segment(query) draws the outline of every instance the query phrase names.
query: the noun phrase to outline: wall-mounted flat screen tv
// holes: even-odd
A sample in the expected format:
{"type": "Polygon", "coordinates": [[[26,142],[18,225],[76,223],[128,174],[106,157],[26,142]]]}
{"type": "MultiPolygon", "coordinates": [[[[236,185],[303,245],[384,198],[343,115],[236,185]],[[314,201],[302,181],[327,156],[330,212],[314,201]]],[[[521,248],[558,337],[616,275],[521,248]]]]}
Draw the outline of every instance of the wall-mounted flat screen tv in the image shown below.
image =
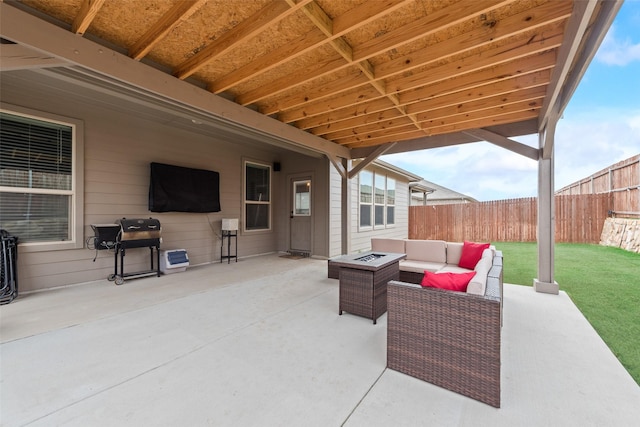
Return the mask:
{"type": "Polygon", "coordinates": [[[150,166],[149,210],[153,212],[220,212],[219,181],[219,172],[189,168],[152,162],[150,166]]]}

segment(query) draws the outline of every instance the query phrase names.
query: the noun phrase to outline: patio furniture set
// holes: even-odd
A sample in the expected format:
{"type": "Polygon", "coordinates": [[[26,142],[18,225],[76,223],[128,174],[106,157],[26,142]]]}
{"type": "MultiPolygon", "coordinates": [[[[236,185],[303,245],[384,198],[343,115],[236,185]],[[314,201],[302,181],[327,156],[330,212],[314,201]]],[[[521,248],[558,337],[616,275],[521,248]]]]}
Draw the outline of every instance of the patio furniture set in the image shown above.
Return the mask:
{"type": "Polygon", "coordinates": [[[431,240],[387,239],[372,239],[372,251],[335,258],[328,261],[328,277],[340,280],[339,315],[344,311],[371,319],[375,322],[387,310],[387,367],[483,402],[495,407],[500,407],[500,358],[502,315],[502,253],[493,247],[485,249],[474,247],[481,255],[470,270],[468,244],[431,240]],[[463,292],[437,288],[426,282],[428,273],[436,273],[436,279],[460,278],[466,273],[472,277],[463,292]]]}

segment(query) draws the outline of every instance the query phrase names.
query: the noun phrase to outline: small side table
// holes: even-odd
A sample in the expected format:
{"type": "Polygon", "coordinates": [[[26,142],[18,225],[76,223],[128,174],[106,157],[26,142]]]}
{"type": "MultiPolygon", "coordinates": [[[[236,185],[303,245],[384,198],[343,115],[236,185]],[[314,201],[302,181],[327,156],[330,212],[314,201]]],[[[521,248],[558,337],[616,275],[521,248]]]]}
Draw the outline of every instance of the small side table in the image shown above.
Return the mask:
{"type": "Polygon", "coordinates": [[[221,253],[221,264],[224,259],[228,259],[228,264],[233,257],[237,263],[237,230],[233,231],[227,230],[222,230],[221,253]],[[235,254],[231,256],[231,250],[232,242],[231,244],[232,237],[234,241],[235,254]],[[227,241],[227,247],[226,256],[224,253],[224,248],[225,238],[227,241]]]}
{"type": "Polygon", "coordinates": [[[392,280],[399,280],[399,260],[406,258],[405,254],[370,252],[348,255],[333,259],[330,265],[329,276],[334,276],[337,270],[339,281],[339,314],[342,315],[343,310],[353,314],[371,319],[375,325],[378,318],[387,311],[387,283],[392,280]]]}

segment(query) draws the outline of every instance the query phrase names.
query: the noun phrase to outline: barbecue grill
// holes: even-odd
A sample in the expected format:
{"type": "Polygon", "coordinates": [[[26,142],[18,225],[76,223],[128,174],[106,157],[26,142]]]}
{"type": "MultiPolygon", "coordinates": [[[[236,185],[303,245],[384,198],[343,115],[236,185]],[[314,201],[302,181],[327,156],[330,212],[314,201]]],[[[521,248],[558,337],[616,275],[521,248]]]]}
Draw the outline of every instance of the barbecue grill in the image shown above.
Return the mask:
{"type": "Polygon", "coordinates": [[[151,218],[145,219],[129,219],[123,218],[115,222],[121,226],[121,231],[119,239],[120,246],[124,248],[155,247],[159,247],[161,235],[161,228],[159,220],[151,218]]]}
{"type": "Polygon", "coordinates": [[[160,258],[161,226],[159,220],[151,218],[143,219],[131,219],[123,218],[115,222],[120,226],[120,232],[118,233],[116,245],[114,274],[109,276],[109,281],[115,281],[116,285],[120,285],[124,283],[124,278],[132,278],[149,276],[153,275],[160,276],[160,258]],[[143,248],[148,247],[150,251],[150,269],[148,270],[130,273],[124,273],[124,259],[127,249],[138,248],[143,248]],[[118,273],[118,259],[120,259],[120,270],[118,273]]]}

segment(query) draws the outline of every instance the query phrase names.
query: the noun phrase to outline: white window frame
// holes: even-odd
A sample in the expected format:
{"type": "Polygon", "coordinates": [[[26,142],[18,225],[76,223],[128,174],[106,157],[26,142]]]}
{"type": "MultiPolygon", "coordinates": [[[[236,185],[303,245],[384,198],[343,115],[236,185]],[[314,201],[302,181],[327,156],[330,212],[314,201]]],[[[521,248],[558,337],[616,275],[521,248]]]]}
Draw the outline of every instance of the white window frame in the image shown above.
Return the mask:
{"type": "Polygon", "coordinates": [[[311,216],[311,211],[312,207],[311,205],[312,201],[311,190],[311,179],[304,179],[302,180],[294,180],[292,189],[293,195],[292,194],[293,199],[293,203],[292,216],[299,217],[307,217],[311,216]],[[298,184],[302,184],[307,186],[309,198],[308,203],[308,208],[307,212],[300,213],[296,209],[297,204],[298,206],[298,201],[297,196],[302,193],[297,193],[296,190],[298,184]]]}
{"type": "Polygon", "coordinates": [[[366,170],[362,170],[358,175],[358,185],[357,183],[358,191],[358,230],[373,230],[374,219],[373,215],[375,191],[374,187],[375,183],[375,175],[372,171],[366,170]],[[362,178],[364,173],[371,174],[371,201],[368,203],[363,203],[361,191],[363,182],[362,183],[362,178]],[[369,223],[372,225],[362,225],[362,205],[370,206],[369,217],[369,223]]]}
{"type": "Polygon", "coordinates": [[[271,164],[253,160],[243,160],[243,170],[242,174],[243,178],[242,187],[243,201],[242,205],[243,233],[258,233],[271,232],[272,228],[272,205],[273,193],[272,189],[273,185],[273,173],[271,164]],[[269,201],[259,201],[247,200],[246,186],[247,173],[246,175],[247,167],[251,165],[267,169],[269,174],[269,201]],[[246,210],[248,205],[262,205],[267,206],[268,218],[268,227],[259,229],[247,229],[246,210]]]}
{"type": "Polygon", "coordinates": [[[385,227],[390,228],[395,226],[396,212],[396,205],[395,201],[397,197],[397,190],[396,192],[397,184],[397,180],[394,179],[387,176],[385,182],[386,187],[385,192],[385,227]],[[394,192],[393,203],[389,203],[389,183],[393,181],[393,190],[394,192]],[[388,216],[388,211],[390,207],[393,207],[394,212],[393,219],[394,217],[393,223],[389,223],[388,216]]]}
{"type": "Polygon", "coordinates": [[[84,248],[84,240],[83,236],[84,222],[84,124],[82,120],[58,115],[4,103],[0,103],[0,111],[5,113],[37,120],[70,126],[72,130],[72,167],[71,190],[57,190],[35,189],[0,186],[0,191],[7,192],[42,194],[57,194],[70,196],[69,231],[69,240],[58,242],[19,242],[20,252],[38,252],[58,250],[79,249],[84,248]]]}
{"type": "Polygon", "coordinates": [[[387,175],[366,169],[358,174],[358,182],[357,186],[358,190],[358,231],[365,231],[376,230],[395,227],[396,207],[395,200],[397,196],[397,190],[395,193],[393,205],[388,203],[388,185],[389,181],[394,181],[394,192],[397,188],[397,181],[387,175]],[[372,178],[371,185],[372,185],[371,192],[371,203],[363,203],[361,195],[361,186],[362,182],[361,178],[363,172],[370,173],[372,178]],[[383,203],[376,202],[376,180],[381,178],[384,179],[383,198],[383,203]],[[370,206],[370,221],[371,225],[363,226],[361,217],[362,211],[361,206],[366,204],[366,205],[370,206]],[[375,212],[376,206],[383,208],[383,224],[375,224],[375,212]],[[388,223],[387,212],[388,207],[394,207],[394,223],[388,223]]]}
{"type": "Polygon", "coordinates": [[[373,203],[372,207],[373,215],[373,229],[384,229],[386,224],[386,176],[378,173],[374,173],[373,203]],[[382,208],[382,223],[377,223],[376,208],[382,208]],[[381,184],[380,188],[382,191],[381,198],[383,203],[378,203],[378,194],[379,184],[381,184]]]}

